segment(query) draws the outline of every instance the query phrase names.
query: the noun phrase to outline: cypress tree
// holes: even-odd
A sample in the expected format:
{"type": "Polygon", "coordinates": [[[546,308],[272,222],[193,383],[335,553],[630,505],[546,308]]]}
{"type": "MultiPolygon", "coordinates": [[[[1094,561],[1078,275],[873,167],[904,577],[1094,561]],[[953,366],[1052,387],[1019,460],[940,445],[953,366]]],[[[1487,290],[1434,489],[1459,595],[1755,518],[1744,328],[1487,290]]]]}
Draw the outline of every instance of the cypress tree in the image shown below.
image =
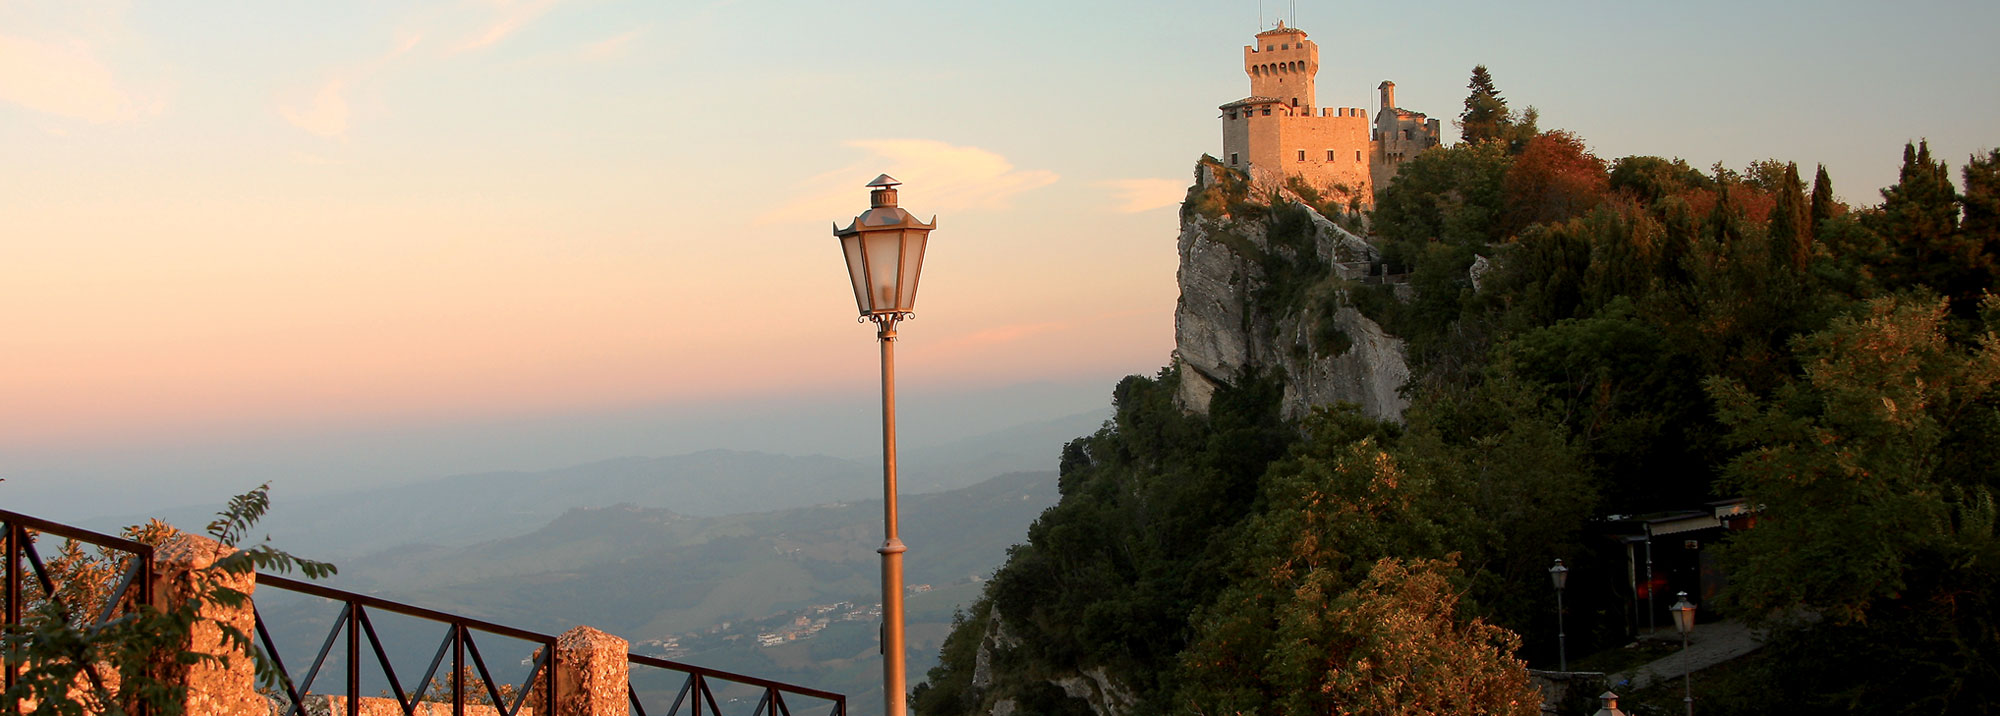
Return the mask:
{"type": "Polygon", "coordinates": [[[1825,222],[1833,217],[1835,208],[1830,179],[1822,163],[1817,170],[1811,197],[1810,212],[1810,225],[1812,236],[1817,239],[1822,235],[1825,222]]]}
{"type": "Polygon", "coordinates": [[[1770,258],[1774,266],[1788,264],[1794,269],[1802,271],[1810,260],[1812,253],[1811,219],[1802,184],[1795,163],[1788,163],[1774,191],[1776,202],[1769,219],[1769,233],[1772,250],[1770,258]]]}

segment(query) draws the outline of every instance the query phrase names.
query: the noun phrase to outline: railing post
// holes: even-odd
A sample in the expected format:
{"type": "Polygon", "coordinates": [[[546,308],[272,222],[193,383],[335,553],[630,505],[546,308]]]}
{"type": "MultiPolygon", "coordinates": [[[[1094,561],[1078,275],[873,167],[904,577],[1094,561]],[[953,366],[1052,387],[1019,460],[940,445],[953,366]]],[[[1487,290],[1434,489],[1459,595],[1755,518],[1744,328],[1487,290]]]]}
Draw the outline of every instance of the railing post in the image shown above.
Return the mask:
{"type": "Polygon", "coordinates": [[[558,637],[553,661],[555,692],[555,716],[628,716],[630,707],[629,644],[626,640],[587,626],[577,626],[558,637]]]}
{"type": "MultiPolygon", "coordinates": [[[[162,658],[162,680],[185,685],[186,691],[181,704],[183,713],[207,716],[266,716],[270,703],[255,690],[255,667],[251,654],[226,644],[220,625],[227,625],[246,635],[255,635],[256,618],[248,602],[234,608],[210,601],[201,605],[197,620],[185,641],[170,648],[176,653],[209,654],[224,657],[223,663],[202,661],[191,664],[177,664],[162,658]]],[[[156,550],[151,593],[163,609],[177,609],[210,589],[220,587],[251,595],[257,584],[253,573],[230,575],[206,569],[235,550],[209,538],[181,533],[156,550]]]]}
{"type": "MultiPolygon", "coordinates": [[[[26,530],[17,522],[9,521],[5,523],[5,552],[7,562],[5,572],[5,625],[20,624],[23,615],[20,562],[21,558],[21,542],[26,530]]],[[[0,676],[0,688],[11,689],[16,679],[17,664],[0,659],[0,669],[4,669],[4,676],[0,676]]],[[[17,713],[21,710],[18,703],[6,710],[17,713]]]]}

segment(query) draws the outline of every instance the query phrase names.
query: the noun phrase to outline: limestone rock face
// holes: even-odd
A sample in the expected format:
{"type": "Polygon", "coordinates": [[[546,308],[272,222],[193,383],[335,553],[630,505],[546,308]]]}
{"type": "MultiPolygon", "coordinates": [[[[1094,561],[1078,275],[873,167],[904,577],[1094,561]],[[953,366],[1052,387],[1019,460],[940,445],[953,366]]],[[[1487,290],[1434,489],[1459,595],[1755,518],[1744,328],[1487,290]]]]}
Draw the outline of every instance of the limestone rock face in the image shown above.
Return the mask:
{"type": "MultiPolygon", "coordinates": [[[[1409,402],[1397,392],[1410,376],[1403,342],[1341,300],[1315,301],[1261,310],[1252,295],[1271,280],[1254,254],[1281,254],[1294,249],[1272,244],[1266,219],[1217,218],[1185,213],[1178,241],[1180,298],[1176,310],[1176,363],[1180,371],[1179,401],[1185,409],[1205,413],[1216,389],[1254,370],[1273,373],[1284,382],[1283,413],[1288,419],[1306,414],[1312,406],[1344,401],[1359,404],[1368,416],[1398,421],[1409,402]]],[[[1312,223],[1312,249],[1333,274],[1348,281],[1364,280],[1376,251],[1369,243],[1311,211],[1306,212],[1312,223]]],[[[1211,181],[1210,173],[1199,172],[1200,181],[1211,181]]]]}

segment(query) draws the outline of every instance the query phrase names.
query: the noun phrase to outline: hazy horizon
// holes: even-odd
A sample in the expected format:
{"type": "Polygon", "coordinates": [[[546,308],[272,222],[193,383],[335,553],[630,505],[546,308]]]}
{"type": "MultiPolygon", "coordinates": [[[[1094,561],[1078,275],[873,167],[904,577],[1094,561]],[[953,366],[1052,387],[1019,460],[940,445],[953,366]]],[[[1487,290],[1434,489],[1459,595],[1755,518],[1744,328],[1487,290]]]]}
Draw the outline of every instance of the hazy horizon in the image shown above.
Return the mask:
{"type": "MultiPolygon", "coordinates": [[[[0,217],[0,478],[6,505],[41,510],[76,499],[131,506],[212,503],[269,478],[279,499],[387,481],[723,447],[868,455],[876,433],[876,344],[855,310],[830,227],[867,208],[863,184],[884,171],[903,181],[902,205],[939,223],[923,275],[919,320],[904,326],[900,351],[905,446],[988,422],[1052,417],[1106,402],[1117,376],[1156,371],[1173,350],[1176,208],[1199,156],[1220,151],[1218,106],[1247,94],[1240,49],[1279,16],[1279,3],[928,3],[459,1],[357,6],[153,5],[90,1],[0,4],[0,217]]],[[[1321,47],[1320,104],[1374,108],[1379,81],[1395,80],[1400,104],[1450,124],[1460,111],[1470,67],[1484,63],[1514,108],[1537,107],[1543,128],[1573,130],[1602,158],[1648,153],[1737,168],[1768,158],[1827,166],[1840,198],[1869,205],[1896,176],[1903,142],[1923,139],[1954,168],[1992,143],[2000,49],[1982,34],[2000,21],[2000,5],[1978,2],[1749,4],[1707,1],[1662,5],[1443,2],[1405,8],[1304,2],[1282,6],[1321,47]]]]}

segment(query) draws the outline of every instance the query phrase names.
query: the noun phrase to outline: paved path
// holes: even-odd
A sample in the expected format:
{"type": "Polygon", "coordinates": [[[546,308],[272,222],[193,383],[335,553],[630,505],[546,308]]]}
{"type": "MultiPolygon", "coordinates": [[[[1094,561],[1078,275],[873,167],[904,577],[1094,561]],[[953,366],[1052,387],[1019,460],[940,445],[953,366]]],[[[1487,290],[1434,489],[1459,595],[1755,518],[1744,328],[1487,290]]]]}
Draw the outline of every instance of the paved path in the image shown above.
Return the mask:
{"type": "MultiPolygon", "coordinates": [[[[1675,653],[1632,670],[1609,675],[1608,682],[1613,691],[1624,693],[1637,691],[1659,682],[1679,679],[1685,673],[1696,671],[1740,657],[1754,651],[1763,645],[1763,632],[1753,630],[1736,620],[1724,621],[1699,625],[1691,635],[1685,655],[1677,648],[1675,653]]],[[[1678,634],[1669,627],[1658,634],[1663,640],[1678,642],[1678,634]]]]}

